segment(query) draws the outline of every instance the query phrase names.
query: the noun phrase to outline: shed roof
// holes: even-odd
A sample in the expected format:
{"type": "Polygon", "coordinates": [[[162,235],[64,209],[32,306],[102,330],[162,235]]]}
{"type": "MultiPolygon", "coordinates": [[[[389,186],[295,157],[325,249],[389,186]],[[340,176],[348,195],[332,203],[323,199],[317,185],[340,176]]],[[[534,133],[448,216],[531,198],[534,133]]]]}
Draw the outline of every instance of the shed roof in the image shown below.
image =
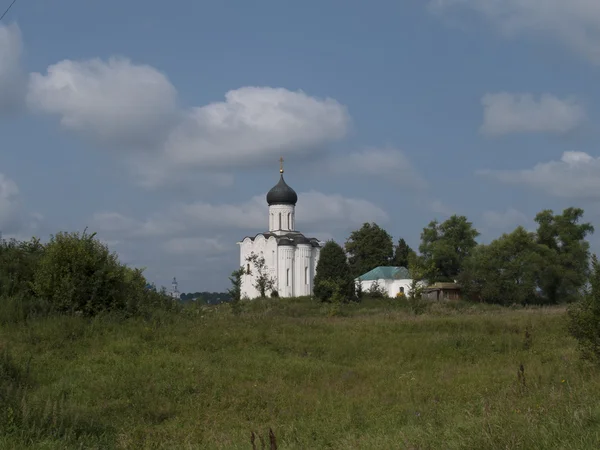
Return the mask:
{"type": "Polygon", "coordinates": [[[358,277],[359,281],[367,281],[383,279],[390,280],[406,279],[410,279],[410,274],[407,268],[403,267],[391,266],[380,266],[358,277]]]}

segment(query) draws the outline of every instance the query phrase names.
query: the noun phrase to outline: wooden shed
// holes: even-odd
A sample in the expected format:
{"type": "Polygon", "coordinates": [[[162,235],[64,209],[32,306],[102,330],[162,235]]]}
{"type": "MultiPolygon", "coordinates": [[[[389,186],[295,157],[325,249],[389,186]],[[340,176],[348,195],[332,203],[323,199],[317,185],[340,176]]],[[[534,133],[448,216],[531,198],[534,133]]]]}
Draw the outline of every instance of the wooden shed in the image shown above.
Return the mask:
{"type": "Polygon", "coordinates": [[[461,290],[460,286],[456,283],[448,282],[438,282],[431,285],[424,289],[423,293],[423,297],[427,299],[434,300],[456,300],[461,299],[461,290]]]}

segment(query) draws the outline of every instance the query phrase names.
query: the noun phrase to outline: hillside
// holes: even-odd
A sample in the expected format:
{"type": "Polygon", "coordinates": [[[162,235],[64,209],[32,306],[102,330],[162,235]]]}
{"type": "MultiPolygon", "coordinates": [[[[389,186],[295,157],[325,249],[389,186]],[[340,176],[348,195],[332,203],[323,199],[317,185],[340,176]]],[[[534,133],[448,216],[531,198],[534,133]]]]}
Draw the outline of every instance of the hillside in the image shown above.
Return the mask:
{"type": "Polygon", "coordinates": [[[464,304],[431,305],[420,315],[398,300],[368,300],[335,308],[305,299],[259,301],[243,305],[239,313],[229,304],[214,306],[188,305],[183,313],[156,313],[152,318],[119,320],[114,318],[48,317],[0,328],[0,372],[2,404],[0,447],[5,448],[97,448],[169,448],[252,449],[251,432],[257,433],[256,449],[272,428],[279,449],[484,448],[596,448],[600,438],[600,379],[596,370],[579,361],[574,342],[565,331],[564,307],[516,309],[464,304]]]}

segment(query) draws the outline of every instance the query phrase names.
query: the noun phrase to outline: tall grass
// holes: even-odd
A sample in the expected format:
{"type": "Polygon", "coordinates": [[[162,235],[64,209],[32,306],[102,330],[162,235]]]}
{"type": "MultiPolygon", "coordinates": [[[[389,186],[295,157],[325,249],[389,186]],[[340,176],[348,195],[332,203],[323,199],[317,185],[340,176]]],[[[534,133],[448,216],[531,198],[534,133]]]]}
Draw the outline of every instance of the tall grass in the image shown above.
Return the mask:
{"type": "Polygon", "coordinates": [[[381,299],[341,305],[338,309],[306,299],[272,299],[244,303],[235,315],[228,304],[208,306],[189,305],[180,312],[161,311],[145,317],[123,318],[108,314],[93,318],[75,317],[36,317],[24,323],[5,323],[0,330],[0,396],[0,448],[177,448],[244,449],[261,448],[261,438],[270,449],[270,428],[279,449],[484,448],[596,448],[600,439],[600,381],[597,370],[579,359],[575,343],[565,331],[565,313],[563,308],[506,308],[460,303],[426,305],[422,312],[401,301],[381,299]]]}

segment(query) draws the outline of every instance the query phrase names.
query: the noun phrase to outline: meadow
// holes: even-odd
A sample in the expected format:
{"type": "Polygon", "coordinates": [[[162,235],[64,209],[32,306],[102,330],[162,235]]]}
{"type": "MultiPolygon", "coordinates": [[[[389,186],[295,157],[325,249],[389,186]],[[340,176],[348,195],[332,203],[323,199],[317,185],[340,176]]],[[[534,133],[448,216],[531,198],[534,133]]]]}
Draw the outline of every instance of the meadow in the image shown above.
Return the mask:
{"type": "Polygon", "coordinates": [[[455,302],[414,307],[401,300],[371,299],[335,307],[308,299],[271,299],[233,305],[202,306],[188,305],[180,312],[157,311],[145,318],[50,316],[0,326],[0,448],[62,449],[67,448],[139,449],[252,449],[251,432],[255,434],[254,448],[268,448],[271,428],[278,449],[500,449],[597,448],[600,441],[600,372],[579,358],[575,341],[567,334],[565,307],[503,307],[455,302]]]}

